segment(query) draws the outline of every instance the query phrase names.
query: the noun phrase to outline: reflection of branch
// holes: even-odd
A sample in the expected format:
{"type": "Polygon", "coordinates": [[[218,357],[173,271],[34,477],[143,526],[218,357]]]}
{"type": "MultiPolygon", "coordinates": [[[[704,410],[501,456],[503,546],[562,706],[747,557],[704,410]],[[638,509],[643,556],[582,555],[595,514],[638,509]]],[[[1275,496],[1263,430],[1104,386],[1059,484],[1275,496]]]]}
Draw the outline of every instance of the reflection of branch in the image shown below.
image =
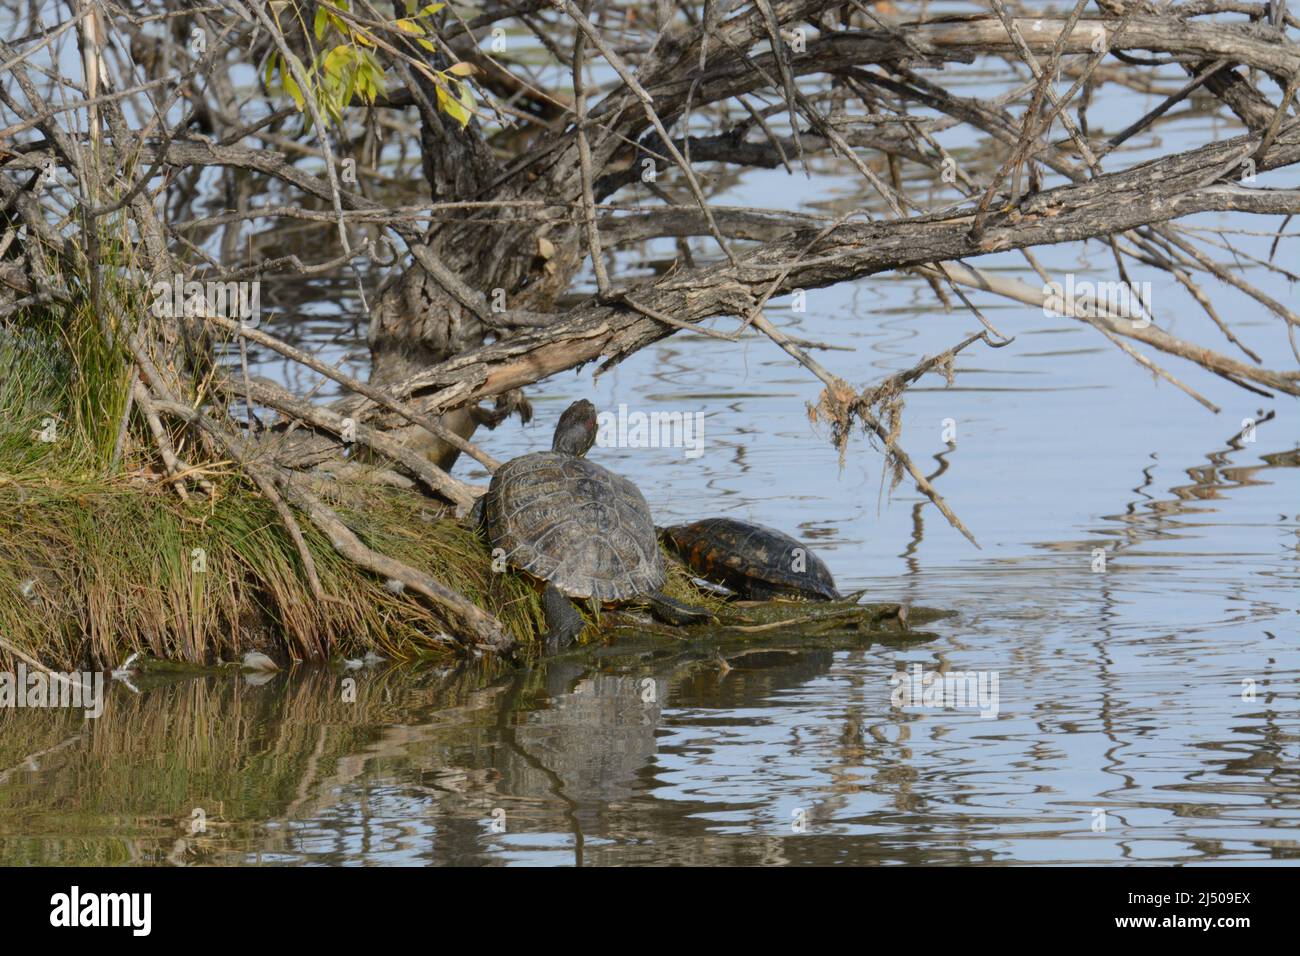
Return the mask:
{"type": "Polygon", "coordinates": [[[0,772],[0,784],[6,783],[11,774],[19,770],[27,769],[33,760],[55,753],[84,740],[84,733],[78,733],[71,736],[57,744],[29,754],[20,762],[0,772]]]}
{"type": "MultiPolygon", "coordinates": [[[[1172,499],[1160,499],[1141,491],[1154,483],[1149,466],[1143,470],[1144,482],[1133,490],[1146,498],[1149,515],[1139,512],[1140,501],[1127,502],[1125,516],[1137,516],[1140,520],[1162,523],[1171,517],[1182,515],[1186,510],[1185,502],[1192,495],[1181,493],[1194,488],[1197,500],[1202,499],[1201,490],[1216,492],[1221,483],[1197,473],[1208,471],[1200,466],[1191,466],[1181,469],[1194,481],[1192,485],[1177,485],[1167,489],[1173,495],[1172,499]]],[[[1263,414],[1251,425],[1246,426],[1225,441],[1223,450],[1206,452],[1204,456],[1211,464],[1216,472],[1223,467],[1232,451],[1243,451],[1241,440],[1249,430],[1273,419],[1276,412],[1269,410],[1263,414]]],[[[1116,544],[1113,549],[1117,554],[1141,534],[1131,519],[1128,526],[1114,533],[1124,535],[1125,542],[1116,544]]],[[[1267,461],[1263,464],[1242,467],[1252,473],[1275,465],[1267,461]]],[[[1147,531],[1145,535],[1164,535],[1168,533],[1158,527],[1147,531]]],[[[1238,487],[1246,485],[1249,479],[1244,477],[1234,482],[1238,487]]]]}
{"type": "MultiPolygon", "coordinates": [[[[923,513],[925,501],[918,501],[914,506],[912,512],[913,529],[910,541],[900,556],[907,561],[910,574],[915,575],[920,571],[919,566],[915,559],[915,555],[923,539],[924,529],[924,518],[923,513]]],[[[933,482],[947,472],[949,463],[946,457],[956,445],[950,443],[948,447],[932,456],[940,465],[930,474],[926,476],[928,481],[933,482]]]]}

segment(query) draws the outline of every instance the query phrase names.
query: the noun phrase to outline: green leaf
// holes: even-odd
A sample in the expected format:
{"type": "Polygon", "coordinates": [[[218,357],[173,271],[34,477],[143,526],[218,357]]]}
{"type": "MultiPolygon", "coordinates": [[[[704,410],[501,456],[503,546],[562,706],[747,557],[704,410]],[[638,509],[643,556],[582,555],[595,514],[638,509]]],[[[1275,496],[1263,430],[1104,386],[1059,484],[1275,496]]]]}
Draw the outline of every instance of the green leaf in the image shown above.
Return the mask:
{"type": "Polygon", "coordinates": [[[296,66],[303,74],[309,78],[310,74],[297,56],[290,53],[287,62],[283,62],[279,71],[282,85],[294,101],[297,108],[300,112],[304,110],[305,104],[304,94],[293,74],[293,67],[296,66]]]}
{"type": "Polygon", "coordinates": [[[301,90],[290,71],[282,71],[281,77],[284,88],[289,94],[300,112],[304,110],[305,100],[301,90]]]}
{"type": "Polygon", "coordinates": [[[468,83],[458,82],[460,102],[465,109],[467,116],[462,124],[462,128],[468,123],[476,108],[476,101],[473,95],[472,89],[468,83]]]}
{"type": "Polygon", "coordinates": [[[431,3],[420,10],[415,16],[416,19],[434,15],[445,7],[446,3],[431,3]]]}
{"type": "Polygon", "coordinates": [[[350,72],[343,94],[342,101],[344,106],[350,105],[356,93],[358,78],[361,69],[357,68],[350,72]]]}
{"type": "Polygon", "coordinates": [[[324,5],[317,7],[314,20],[314,34],[317,40],[321,40],[329,23],[329,15],[324,5]]]}
{"type": "Polygon", "coordinates": [[[343,72],[353,61],[353,53],[351,47],[341,44],[331,49],[324,59],[323,68],[327,76],[341,77],[343,72]]]}
{"type": "MultiPolygon", "coordinates": [[[[454,98],[440,83],[436,88],[438,108],[460,123],[462,130],[468,123],[473,116],[474,101],[471,94],[466,101],[466,91],[462,89],[458,98],[454,98]]],[[[454,81],[459,86],[464,86],[458,81],[454,81]]]]}
{"type": "Polygon", "coordinates": [[[409,34],[420,35],[425,35],[425,28],[411,19],[399,19],[393,22],[401,31],[409,34]]]}

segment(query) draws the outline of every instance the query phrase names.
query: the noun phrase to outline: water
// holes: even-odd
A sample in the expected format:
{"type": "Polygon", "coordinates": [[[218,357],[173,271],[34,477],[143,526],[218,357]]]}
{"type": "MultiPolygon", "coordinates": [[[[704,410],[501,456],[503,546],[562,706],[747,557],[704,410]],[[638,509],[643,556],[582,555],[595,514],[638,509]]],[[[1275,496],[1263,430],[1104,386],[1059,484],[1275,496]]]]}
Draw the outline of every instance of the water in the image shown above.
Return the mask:
{"type": "MultiPolygon", "coordinates": [[[[902,443],[979,540],[975,549],[906,481],[891,492],[880,455],[858,434],[842,458],[804,412],[820,385],[768,341],[752,335],[734,346],[679,333],[593,381],[590,367],[534,389],[537,423],[479,436],[500,459],[546,446],[557,414],[574,397],[591,397],[600,407],[704,413],[705,454],[691,459],[674,449],[596,448],[592,457],[639,482],[661,523],[718,513],[764,521],[813,542],[845,589],[866,588],[875,598],[957,609],[929,641],[848,651],[772,651],[717,663],[679,660],[625,668],[555,664],[513,674],[373,668],[343,674],[311,669],[254,680],[231,675],[132,687],[115,684],[99,721],[60,711],[0,713],[0,863],[620,864],[937,863],[1283,863],[1300,857],[1300,595],[1300,416],[1292,399],[1254,396],[1175,360],[1153,356],[1223,409],[1217,416],[1142,370],[1083,324],[980,296],[987,317],[1016,341],[999,351],[977,344],[958,357],[953,385],[932,374],[907,393],[902,443]],[[957,708],[893,707],[891,676],[920,664],[924,670],[997,675],[997,717],[957,708]],[[345,678],[356,681],[356,702],[345,701],[345,678]],[[1246,418],[1261,424],[1237,441],[1246,418]]],[[[965,311],[944,312],[916,280],[881,277],[809,294],[806,313],[778,300],[768,314],[791,332],[852,349],[816,353],[836,373],[861,386],[954,344],[979,326],[965,311]]],[[[1272,367],[1294,367],[1279,321],[1222,287],[1212,290],[1222,313],[1272,367]]],[[[1229,351],[1189,298],[1154,272],[1156,317],[1170,330],[1229,351]]],[[[293,333],[331,359],[364,359],[364,328],[317,313],[293,333]]],[[[765,202],[775,192],[812,209],[812,186],[777,172],[748,175],[721,202],[765,202]]],[[[1049,271],[1113,279],[1109,250],[1093,245],[1039,251],[1049,271]]],[[[1186,141],[1231,133],[1190,116],[1174,135],[1135,140],[1134,161],[1186,141]]],[[[1136,96],[1105,120],[1117,130],[1160,98],[1136,96]]],[[[1294,307],[1295,291],[1246,263],[1247,276],[1294,307]]],[[[839,209],[862,191],[847,173],[832,183],[839,209]]],[[[1025,275],[1021,259],[1003,254],[973,264],[1025,275]]],[[[1198,217],[1195,226],[1261,228],[1240,218],[1198,217]]],[[[349,305],[347,288],[316,286],[307,292],[349,305]]],[[[1266,257],[1269,238],[1238,237],[1243,248],[1266,257]]],[[[456,470],[469,481],[486,478],[471,461],[456,470]]],[[[271,356],[253,354],[258,370],[277,372],[271,356]]],[[[673,253],[655,244],[635,264],[673,253]]]]}

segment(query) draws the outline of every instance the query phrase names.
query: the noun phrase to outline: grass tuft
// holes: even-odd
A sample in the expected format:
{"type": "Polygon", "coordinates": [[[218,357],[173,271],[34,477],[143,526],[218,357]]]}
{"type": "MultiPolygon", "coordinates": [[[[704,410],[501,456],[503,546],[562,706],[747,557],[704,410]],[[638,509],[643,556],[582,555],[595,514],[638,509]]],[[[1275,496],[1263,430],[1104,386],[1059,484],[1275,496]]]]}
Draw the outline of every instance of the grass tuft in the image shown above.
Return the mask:
{"type": "MultiPolygon", "coordinates": [[[[158,462],[155,443],[138,409],[127,412],[134,368],[113,315],[145,315],[141,292],[128,286],[132,250],[109,235],[96,251],[98,286],[75,274],[63,278],[76,297],[71,305],[29,310],[0,327],[0,640],[53,668],[114,667],[134,653],[166,661],[212,666],[255,649],[283,661],[361,656],[370,650],[390,659],[449,658],[458,652],[447,622],[437,609],[340,557],[326,538],[304,519],[299,523],[328,601],[314,599],[297,550],[275,509],[230,461],[210,461],[183,428],[168,422],[175,450],[212,485],[212,493],[180,501],[158,462]],[[123,309],[95,309],[91,301],[123,303],[123,309]]],[[[326,494],[332,507],[368,546],[428,572],[497,617],[528,651],[546,629],[538,590],[522,575],[494,573],[486,543],[424,496],[357,481],[326,494]]],[[[675,564],[665,591],[683,601],[709,603],[675,564]]],[[[189,382],[190,394],[210,396],[202,381],[189,382]]],[[[11,663],[12,654],[0,645],[0,663],[11,663]]]]}

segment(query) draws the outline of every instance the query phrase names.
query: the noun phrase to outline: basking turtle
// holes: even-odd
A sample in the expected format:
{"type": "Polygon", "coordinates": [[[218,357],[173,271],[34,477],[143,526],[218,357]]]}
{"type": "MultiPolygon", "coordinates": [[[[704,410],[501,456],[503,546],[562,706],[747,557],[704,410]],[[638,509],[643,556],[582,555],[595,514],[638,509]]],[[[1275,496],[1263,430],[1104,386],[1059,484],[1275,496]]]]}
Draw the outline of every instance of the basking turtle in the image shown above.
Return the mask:
{"type": "Polygon", "coordinates": [[[507,564],[543,582],[548,646],[563,648],[580,632],[585,623],[569,599],[593,599],[603,604],[646,603],[655,615],[669,624],[685,624],[710,618],[709,612],[673,601],[659,591],[667,577],[648,504],[632,482],[584,458],[595,441],[597,426],[595,407],[586,399],[573,403],[561,416],[554,433],[552,451],[522,455],[503,464],[494,474],[487,493],[476,504],[472,520],[483,527],[492,549],[502,549],[507,564]]]}
{"type": "Polygon", "coordinates": [[[662,538],[694,574],[706,580],[726,586],[744,599],[761,600],[783,597],[813,600],[840,600],[841,596],[827,567],[811,550],[794,538],[780,531],[760,525],[728,518],[710,518],[662,529],[662,538]]]}

